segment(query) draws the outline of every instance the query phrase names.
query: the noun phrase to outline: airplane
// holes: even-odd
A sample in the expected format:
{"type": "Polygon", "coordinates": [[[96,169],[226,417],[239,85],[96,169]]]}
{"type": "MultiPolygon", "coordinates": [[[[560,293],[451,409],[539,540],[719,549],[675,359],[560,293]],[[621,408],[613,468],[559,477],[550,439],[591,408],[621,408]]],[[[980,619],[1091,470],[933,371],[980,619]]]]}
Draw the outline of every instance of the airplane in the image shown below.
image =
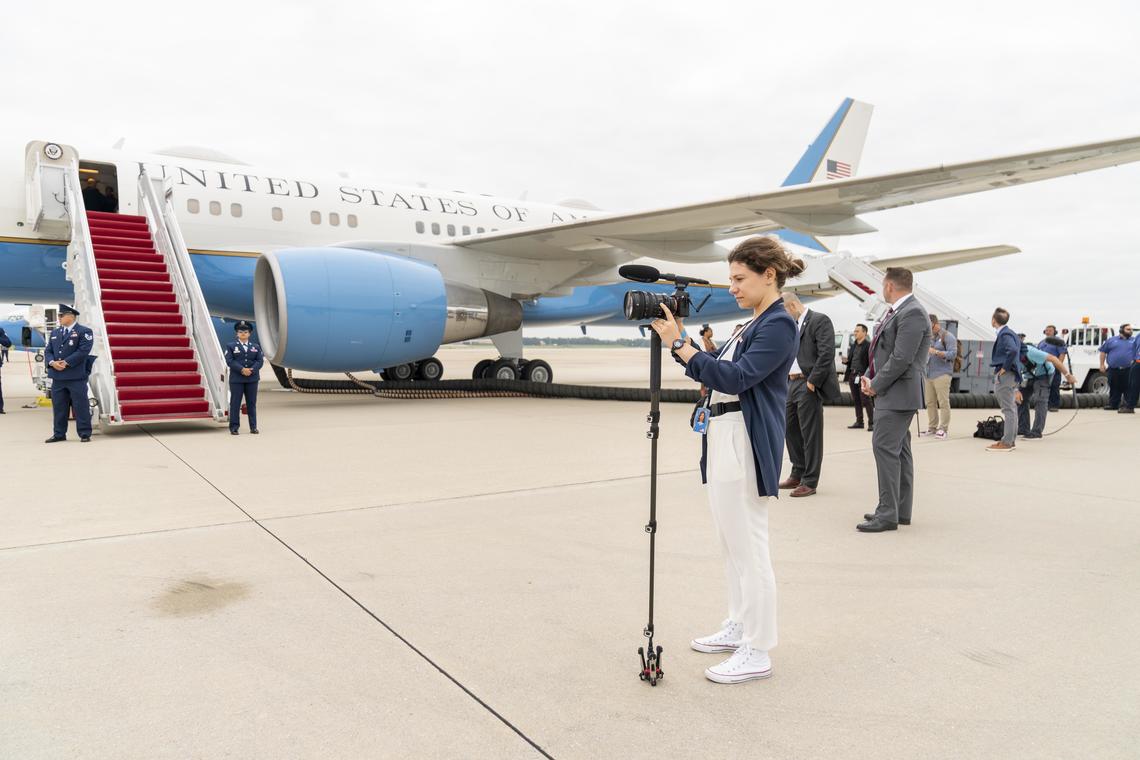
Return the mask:
{"type": "MultiPolygon", "coordinates": [[[[128,181],[139,174],[165,178],[198,284],[212,317],[255,319],[268,360],[283,367],[324,372],[384,369],[389,378],[404,379],[419,367],[443,371],[432,356],[441,344],[489,336],[502,356],[486,370],[492,377],[550,381],[551,369],[544,361],[522,359],[522,327],[529,322],[613,323],[626,288],[672,289],[668,286],[618,283],[617,267],[630,262],[664,262],[698,277],[703,264],[724,275],[725,241],[756,234],[777,234],[819,252],[829,237],[875,232],[864,214],[1102,168],[1140,160],[1140,136],[875,176],[853,176],[857,163],[831,154],[841,141],[816,139],[798,166],[814,181],[746,195],[631,213],[608,213],[577,203],[550,204],[344,178],[324,179],[252,167],[216,152],[181,147],[151,154],[75,149],[40,140],[26,144],[22,166],[16,150],[0,150],[0,300],[40,303],[70,300],[73,288],[61,268],[68,243],[52,225],[40,223],[51,198],[37,182],[42,167],[73,156],[75,176],[118,191],[118,214],[137,215],[142,208],[128,181]]],[[[788,288],[816,298],[860,286],[835,270],[845,256],[821,252],[788,288]]],[[[950,265],[1016,250],[994,245],[983,249],[900,257],[917,268],[950,265]]],[[[701,315],[732,314],[718,287],[701,315]]],[[[869,112],[869,106],[846,99],[839,122],[869,112]]]]}
{"type": "Polygon", "coordinates": [[[7,319],[0,321],[0,328],[12,342],[11,350],[35,351],[46,347],[42,326],[35,326],[22,314],[11,314],[7,319]]]}

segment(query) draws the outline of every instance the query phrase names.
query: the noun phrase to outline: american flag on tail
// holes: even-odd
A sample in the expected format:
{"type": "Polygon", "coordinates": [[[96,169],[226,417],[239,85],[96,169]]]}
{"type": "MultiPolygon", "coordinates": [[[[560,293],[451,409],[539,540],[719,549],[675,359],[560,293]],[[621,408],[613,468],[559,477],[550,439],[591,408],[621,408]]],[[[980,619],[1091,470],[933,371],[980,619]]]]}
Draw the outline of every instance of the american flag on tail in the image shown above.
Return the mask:
{"type": "Polygon", "coordinates": [[[826,179],[833,179],[847,178],[851,177],[851,165],[846,163],[829,159],[826,162],[826,179]]]}

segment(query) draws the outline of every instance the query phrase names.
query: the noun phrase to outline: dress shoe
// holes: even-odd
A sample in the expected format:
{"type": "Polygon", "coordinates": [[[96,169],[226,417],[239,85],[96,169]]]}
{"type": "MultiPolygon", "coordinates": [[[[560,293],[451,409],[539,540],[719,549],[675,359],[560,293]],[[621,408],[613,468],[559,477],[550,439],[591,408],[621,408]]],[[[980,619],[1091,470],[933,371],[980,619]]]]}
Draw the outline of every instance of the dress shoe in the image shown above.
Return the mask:
{"type": "Polygon", "coordinates": [[[1034,432],[1030,432],[1025,434],[1024,438],[1028,440],[1039,439],[1043,438],[1043,434],[1034,432]]]}
{"type": "Polygon", "coordinates": [[[788,477],[790,478],[785,480],[779,484],[779,489],[784,490],[797,488],[800,484],[800,480],[788,477]]]}
{"type": "Polygon", "coordinates": [[[84,443],[89,442],[91,440],[90,436],[83,436],[81,437],[80,438],[80,442],[84,443]]]}
{"type": "Polygon", "coordinates": [[[897,530],[898,526],[896,523],[890,522],[883,519],[871,519],[857,525],[857,530],[861,532],[870,533],[874,533],[897,530]]]}
{"type": "Polygon", "coordinates": [[[0,409],[0,414],[6,414],[6,412],[4,410],[0,409]]]}
{"type": "Polygon", "coordinates": [[[1050,406],[1052,407],[1048,407],[1048,411],[1051,413],[1060,411],[1060,407],[1054,407],[1050,406]]]}
{"type": "MultiPolygon", "coordinates": [[[[863,516],[865,521],[873,521],[877,519],[875,513],[865,513],[863,516]]],[[[911,525],[911,519],[905,519],[901,518],[897,521],[899,525],[911,525]]]]}
{"type": "Polygon", "coordinates": [[[255,435],[259,434],[259,430],[257,429],[251,429],[250,432],[251,434],[255,434],[255,435]]]}
{"type": "Polygon", "coordinates": [[[239,431],[237,430],[232,430],[231,428],[230,433],[232,435],[239,435],[239,431]]]}
{"type": "Polygon", "coordinates": [[[866,429],[869,432],[873,432],[873,424],[869,424],[866,429]]]}
{"type": "Polygon", "coordinates": [[[45,440],[45,443],[61,442],[66,440],[66,436],[54,436],[45,440]]]}
{"type": "Polygon", "coordinates": [[[858,421],[853,424],[848,426],[849,429],[861,429],[864,427],[864,423],[862,421],[858,421]]]}
{"type": "Polygon", "coordinates": [[[1121,406],[1117,411],[1121,414],[1134,414],[1135,412],[1132,407],[1127,407],[1121,406]]]}
{"type": "Polygon", "coordinates": [[[816,493],[816,489],[813,487],[805,485],[798,485],[790,494],[791,497],[804,497],[812,495],[816,493]]]}

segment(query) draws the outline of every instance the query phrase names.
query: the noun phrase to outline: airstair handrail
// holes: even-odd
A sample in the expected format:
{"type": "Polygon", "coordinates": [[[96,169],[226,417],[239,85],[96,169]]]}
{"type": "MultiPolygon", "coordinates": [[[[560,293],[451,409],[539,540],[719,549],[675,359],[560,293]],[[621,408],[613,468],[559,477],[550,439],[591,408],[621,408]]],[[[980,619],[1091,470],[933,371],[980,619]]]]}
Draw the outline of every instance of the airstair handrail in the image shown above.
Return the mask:
{"type": "Polygon", "coordinates": [[[70,221],[71,238],[67,248],[66,277],[72,282],[75,295],[74,300],[77,310],[81,312],[82,324],[92,330],[94,345],[91,354],[100,358],[93,365],[88,381],[100,409],[100,419],[113,423],[121,423],[121,417],[118,394],[114,378],[114,365],[102,305],[101,289],[98,278],[92,240],[80,189],[81,184],[77,163],[72,161],[64,174],[65,207],[70,221]]]}
{"type": "Polygon", "coordinates": [[[139,174],[140,209],[147,219],[153,235],[156,249],[165,260],[191,340],[193,352],[202,369],[213,417],[219,421],[224,421],[228,405],[226,393],[226,365],[204,297],[199,286],[192,262],[173,211],[172,197],[172,183],[168,180],[150,177],[144,169],[139,174]]]}

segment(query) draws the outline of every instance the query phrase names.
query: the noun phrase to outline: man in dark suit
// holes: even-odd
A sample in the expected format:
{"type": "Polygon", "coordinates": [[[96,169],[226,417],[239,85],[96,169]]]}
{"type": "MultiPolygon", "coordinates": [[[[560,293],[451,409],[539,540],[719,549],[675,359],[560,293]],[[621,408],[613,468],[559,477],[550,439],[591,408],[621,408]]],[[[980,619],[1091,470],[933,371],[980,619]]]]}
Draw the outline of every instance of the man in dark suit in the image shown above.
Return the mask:
{"type": "Polygon", "coordinates": [[[844,374],[844,381],[848,384],[856,414],[856,422],[848,427],[854,429],[862,429],[864,425],[864,409],[866,413],[868,431],[873,431],[874,415],[874,408],[870,399],[863,396],[861,378],[866,372],[869,365],[869,348],[870,344],[867,327],[861,323],[856,325],[854,333],[854,341],[850,347],[849,354],[843,361],[846,366],[844,374]]]}
{"type": "Polygon", "coordinates": [[[783,489],[792,489],[790,497],[804,497],[816,493],[823,459],[823,402],[839,403],[841,397],[837,375],[835,371],[835,335],[832,323],[826,315],[808,310],[794,294],[786,293],[783,298],[788,313],[798,322],[798,354],[789,371],[789,390],[786,408],[786,444],[792,466],[790,477],[779,485],[783,489]]]}
{"type": "Polygon", "coordinates": [[[910,441],[910,422],[919,409],[925,406],[925,370],[932,338],[931,326],[926,308],[912,296],[913,276],[910,270],[891,266],[885,272],[883,297],[892,307],[878,324],[870,350],[871,362],[863,381],[864,393],[873,398],[877,417],[872,442],[878,478],[878,503],[875,512],[864,515],[865,520],[856,527],[861,532],[879,532],[897,530],[899,524],[910,525],[913,502],[913,459],[910,441]]]}

